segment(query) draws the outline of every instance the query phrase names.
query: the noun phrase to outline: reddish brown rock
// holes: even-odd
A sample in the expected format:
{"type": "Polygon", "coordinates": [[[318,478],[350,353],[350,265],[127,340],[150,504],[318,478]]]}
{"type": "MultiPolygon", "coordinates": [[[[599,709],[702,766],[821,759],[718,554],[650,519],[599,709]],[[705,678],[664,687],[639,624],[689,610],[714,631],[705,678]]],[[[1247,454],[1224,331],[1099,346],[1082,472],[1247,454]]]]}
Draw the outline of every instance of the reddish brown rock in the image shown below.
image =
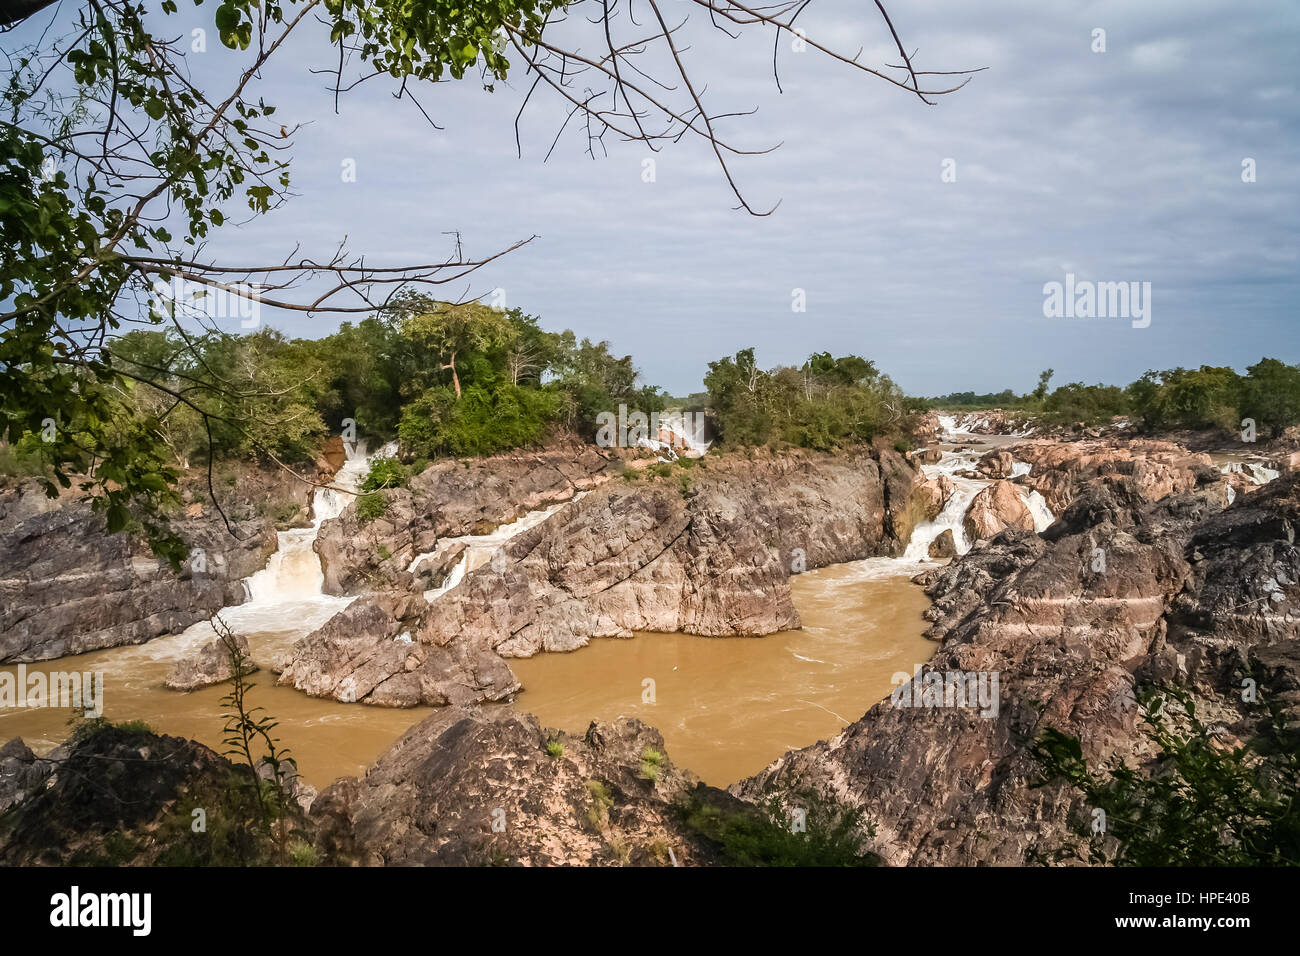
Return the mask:
{"type": "Polygon", "coordinates": [[[999,480],[979,492],[972,501],[963,520],[963,526],[967,537],[971,542],[990,538],[1007,528],[1034,531],[1033,516],[1019,495],[1017,486],[1008,481],[999,480]]]}

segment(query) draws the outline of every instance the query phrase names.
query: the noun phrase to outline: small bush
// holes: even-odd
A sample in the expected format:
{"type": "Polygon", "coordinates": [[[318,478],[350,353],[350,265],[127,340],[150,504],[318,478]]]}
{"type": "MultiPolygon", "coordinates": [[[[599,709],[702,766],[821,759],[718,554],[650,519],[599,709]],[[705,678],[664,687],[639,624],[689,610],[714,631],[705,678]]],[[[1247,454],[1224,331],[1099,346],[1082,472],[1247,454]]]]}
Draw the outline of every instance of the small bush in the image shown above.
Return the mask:
{"type": "Polygon", "coordinates": [[[546,748],[548,755],[557,759],[563,756],[564,752],[564,746],[562,742],[557,740],[552,740],[547,743],[546,748]]]}
{"type": "Polygon", "coordinates": [[[358,519],[363,523],[368,523],[381,517],[388,512],[388,501],[381,492],[375,491],[368,494],[361,495],[357,500],[356,508],[358,519]]]}
{"type": "Polygon", "coordinates": [[[361,485],[361,490],[365,492],[373,492],[381,489],[405,486],[408,477],[407,469],[395,458],[376,458],[372,463],[366,478],[361,485]]]}
{"type": "Polygon", "coordinates": [[[646,747],[641,756],[641,776],[652,783],[657,780],[664,754],[652,748],[646,747]]]}
{"type": "Polygon", "coordinates": [[[693,795],[679,806],[685,825],[713,844],[726,863],[738,866],[875,866],[880,862],[878,857],[860,848],[860,834],[873,832],[858,810],[829,806],[810,792],[797,796],[797,805],[805,811],[804,832],[794,832],[785,809],[774,796],[765,806],[728,805],[693,795]]]}

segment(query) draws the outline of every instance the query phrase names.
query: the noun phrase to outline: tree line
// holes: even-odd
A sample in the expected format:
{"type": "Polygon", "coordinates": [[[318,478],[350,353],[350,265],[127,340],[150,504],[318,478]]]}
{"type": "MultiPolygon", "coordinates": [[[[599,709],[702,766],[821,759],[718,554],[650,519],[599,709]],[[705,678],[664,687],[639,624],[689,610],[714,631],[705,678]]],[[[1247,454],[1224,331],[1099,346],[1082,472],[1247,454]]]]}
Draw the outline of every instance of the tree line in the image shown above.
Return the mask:
{"type": "Polygon", "coordinates": [[[1238,431],[1249,418],[1261,434],[1277,438],[1285,429],[1300,422],[1300,365],[1291,365],[1274,358],[1263,357],[1242,374],[1230,367],[1203,365],[1195,369],[1152,370],[1126,386],[1073,382],[1048,390],[1053,370],[1044,370],[1034,391],[1019,395],[1009,389],[998,393],[957,392],[916,401],[916,407],[972,410],[997,408],[1025,411],[1055,424],[1095,426],[1125,417],[1149,432],[1179,429],[1238,431]]]}

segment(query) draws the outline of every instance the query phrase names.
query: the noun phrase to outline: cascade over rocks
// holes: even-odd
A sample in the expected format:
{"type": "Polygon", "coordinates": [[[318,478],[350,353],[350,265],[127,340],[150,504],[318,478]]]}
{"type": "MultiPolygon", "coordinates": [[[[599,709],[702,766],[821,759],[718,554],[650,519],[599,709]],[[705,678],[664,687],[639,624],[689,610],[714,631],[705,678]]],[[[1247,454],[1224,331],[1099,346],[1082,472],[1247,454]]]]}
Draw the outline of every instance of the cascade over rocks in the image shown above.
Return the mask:
{"type": "Polygon", "coordinates": [[[1072,824],[1083,818],[1082,798],[1057,782],[1035,789],[1043,774],[1026,748],[1048,726],[1079,736],[1090,766],[1120,758],[1141,769],[1151,756],[1137,725],[1136,685],[1170,680],[1186,687],[1222,732],[1247,740],[1255,726],[1240,699],[1241,668],[1257,664],[1268,676],[1268,690],[1293,708],[1300,704],[1300,553],[1294,534],[1300,519],[1300,475],[1280,479],[1226,508],[1226,484],[1201,470],[1189,490],[1151,504],[1149,474],[1111,476],[1081,496],[1043,536],[1008,529],[945,567],[917,575],[935,601],[927,616],[940,648],[923,672],[994,672],[1000,675],[1000,706],[992,718],[963,707],[905,707],[883,700],[830,741],[787,754],[759,774],[732,786],[732,792],[747,799],[812,790],[833,801],[864,810],[877,829],[868,843],[890,863],[931,865],[1024,864],[1063,845],[1072,824]]]}
{"type": "Polygon", "coordinates": [[[437,461],[409,481],[409,487],[386,490],[387,510],[382,516],[366,523],[358,519],[355,504],[349,504],[338,518],[325,521],[313,546],[320,557],[326,594],[351,595],[382,588],[428,587],[427,578],[414,583],[405,570],[418,555],[433,551],[439,538],[486,533],[529,512],[571,500],[578,492],[588,490],[621,473],[625,461],[616,454],[591,445],[575,444],[529,454],[514,453],[479,459],[437,461]]]}
{"type": "Polygon", "coordinates": [[[913,526],[926,515],[917,472],[891,448],[837,455],[798,452],[721,456],[667,475],[609,482],[502,545],[503,571],[488,565],[469,572],[459,584],[428,605],[408,591],[368,594],[294,647],[279,681],[314,695],[390,706],[439,705],[503,699],[520,686],[502,658],[577,649],[593,638],[630,636],[633,631],[677,631],[708,636],[754,636],[800,626],[787,579],[798,562],[806,569],[877,555],[900,554],[913,526]],[[409,631],[412,641],[393,640],[409,631]]]}

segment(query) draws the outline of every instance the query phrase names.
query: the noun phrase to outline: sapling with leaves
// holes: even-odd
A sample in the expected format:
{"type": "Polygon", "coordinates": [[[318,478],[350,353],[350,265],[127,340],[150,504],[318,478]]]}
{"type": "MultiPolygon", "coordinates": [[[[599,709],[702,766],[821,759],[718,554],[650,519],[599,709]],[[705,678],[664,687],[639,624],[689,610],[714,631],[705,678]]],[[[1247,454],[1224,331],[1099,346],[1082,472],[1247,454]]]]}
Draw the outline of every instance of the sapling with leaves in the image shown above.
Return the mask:
{"type": "Polygon", "coordinates": [[[225,720],[224,731],[225,756],[235,758],[240,769],[246,776],[258,825],[273,844],[277,862],[287,862],[294,821],[299,814],[297,804],[286,791],[284,781],[286,772],[296,773],[296,761],[273,733],[278,724],[262,707],[249,705],[249,693],[256,684],[248,679],[255,669],[236,634],[218,614],[213,620],[213,626],[227,653],[231,666],[230,691],[221,701],[225,720]],[[266,780],[258,771],[264,766],[271,772],[266,780]]]}

